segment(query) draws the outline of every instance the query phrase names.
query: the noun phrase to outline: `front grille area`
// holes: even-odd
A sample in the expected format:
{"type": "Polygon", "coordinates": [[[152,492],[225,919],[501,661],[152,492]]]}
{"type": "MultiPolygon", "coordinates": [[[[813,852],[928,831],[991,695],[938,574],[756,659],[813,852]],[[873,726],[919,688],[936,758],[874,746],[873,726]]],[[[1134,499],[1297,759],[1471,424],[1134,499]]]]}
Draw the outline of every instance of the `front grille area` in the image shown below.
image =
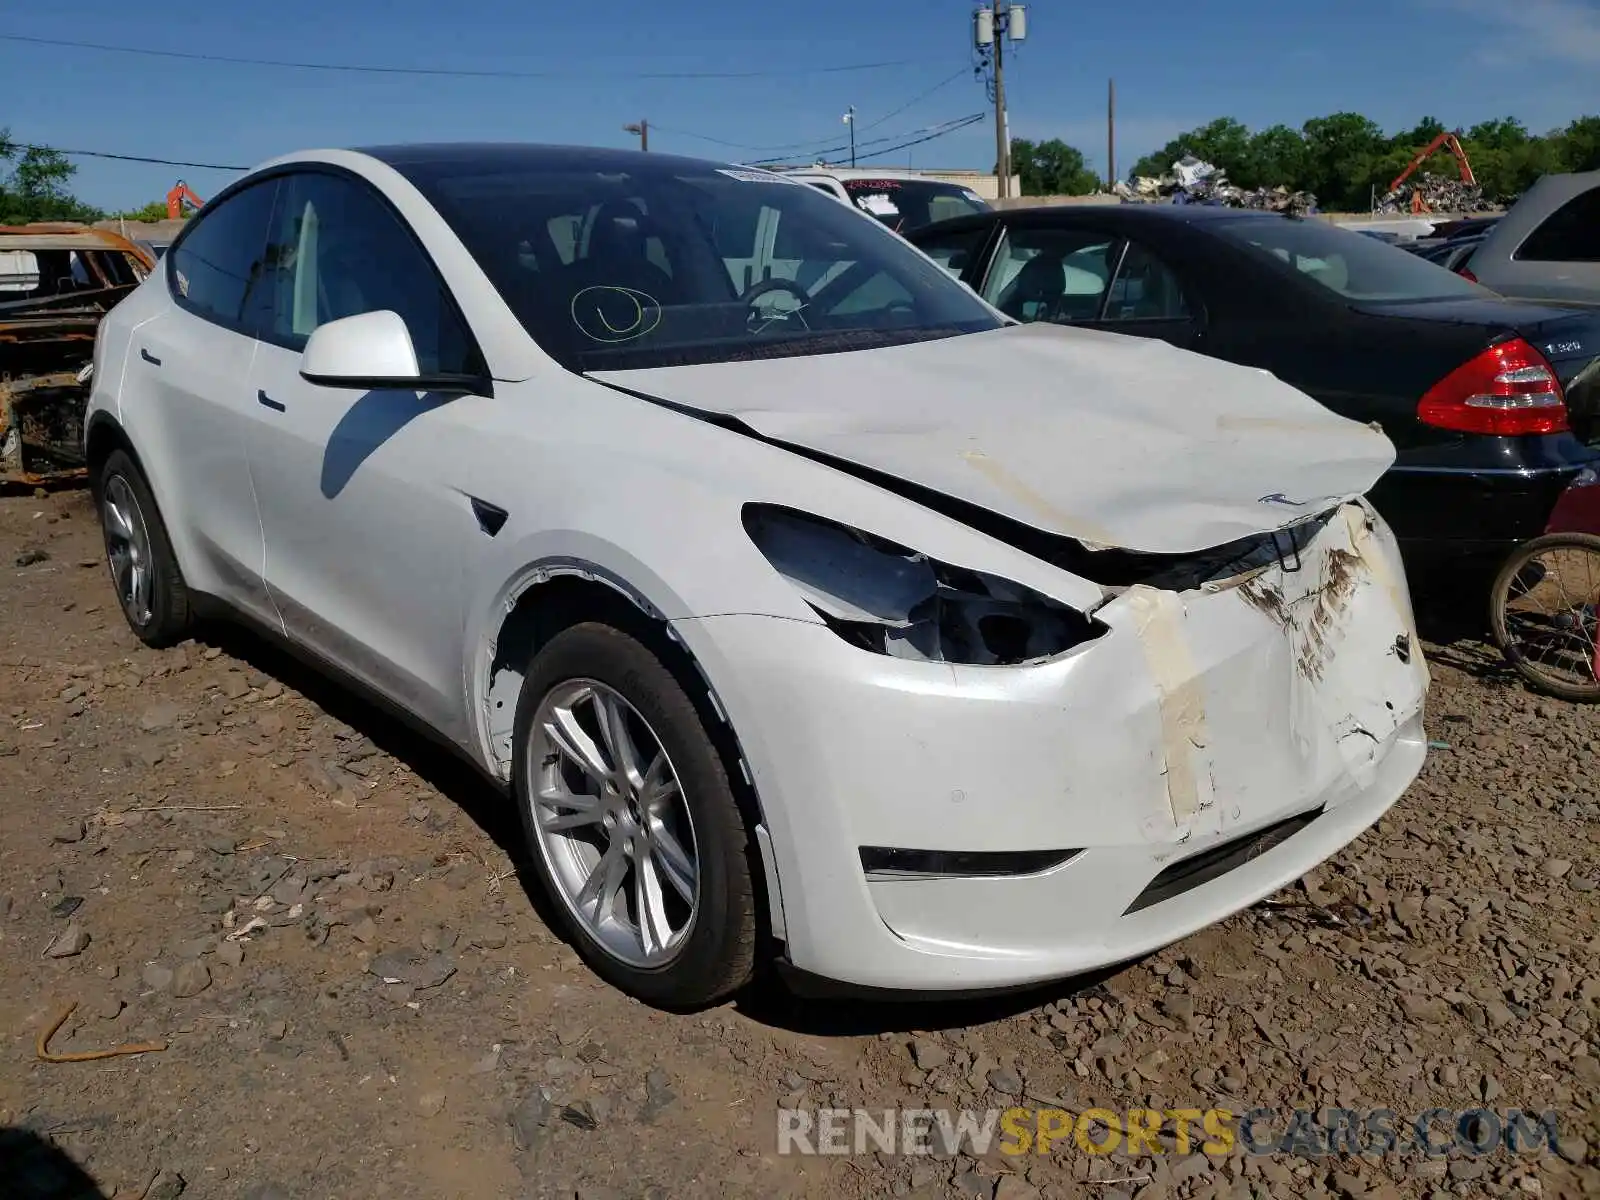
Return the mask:
{"type": "Polygon", "coordinates": [[[1310,825],[1325,810],[1319,808],[1282,820],[1248,835],[1225,842],[1172,864],[1162,870],[1125,910],[1126,916],[1174,898],[1215,879],[1281,844],[1310,825]]]}

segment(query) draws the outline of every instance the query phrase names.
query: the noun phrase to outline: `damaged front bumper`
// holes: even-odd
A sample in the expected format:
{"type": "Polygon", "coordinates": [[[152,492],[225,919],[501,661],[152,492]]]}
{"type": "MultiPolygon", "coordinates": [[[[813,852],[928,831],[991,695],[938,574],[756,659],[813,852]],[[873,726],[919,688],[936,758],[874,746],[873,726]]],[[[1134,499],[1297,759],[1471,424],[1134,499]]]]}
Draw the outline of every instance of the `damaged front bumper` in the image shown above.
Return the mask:
{"type": "Polygon", "coordinates": [[[1187,935],[1269,894],[1338,850],[1392,805],[1420,770],[1426,749],[1421,716],[1428,680],[1397,552],[1386,527],[1365,504],[1337,509],[1294,560],[1184,592],[1137,585],[1123,589],[1093,614],[1110,632],[1041,663],[1004,667],[969,667],[867,654],[821,624],[740,614],[675,622],[730,712],[760,799],[773,870],[774,920],[795,966],[819,975],[869,987],[934,990],[1011,986],[1069,975],[1125,960],[1187,935]]]}

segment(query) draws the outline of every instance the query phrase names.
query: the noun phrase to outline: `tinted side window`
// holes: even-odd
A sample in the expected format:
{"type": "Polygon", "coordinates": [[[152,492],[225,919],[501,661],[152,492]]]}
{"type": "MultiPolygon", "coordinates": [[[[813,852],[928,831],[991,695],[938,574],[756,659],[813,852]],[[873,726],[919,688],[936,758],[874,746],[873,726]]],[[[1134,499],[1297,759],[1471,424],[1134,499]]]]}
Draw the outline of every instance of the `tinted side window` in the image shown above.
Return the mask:
{"type": "Polygon", "coordinates": [[[1008,231],[992,265],[983,296],[1008,316],[1024,321],[1076,322],[1094,320],[1099,314],[1119,245],[1118,239],[1093,230],[1015,228],[1008,231]]]}
{"type": "Polygon", "coordinates": [[[1169,268],[1138,243],[1130,243],[1111,286],[1103,319],[1109,321],[1154,320],[1186,320],[1191,314],[1177,278],[1169,268]]]}
{"type": "Polygon", "coordinates": [[[262,285],[264,245],[279,181],[269,180],[250,186],[205,209],[167,257],[169,265],[169,288],[185,307],[205,318],[230,327],[239,327],[246,302],[262,285]]]}
{"type": "Polygon", "coordinates": [[[383,310],[395,311],[406,322],[422,372],[481,373],[481,360],[464,321],[427,256],[397,216],[365,184],[337,175],[309,172],[284,177],[267,248],[267,282],[259,311],[252,314],[263,339],[299,351],[316,326],[345,317],[383,310]]]}
{"type": "Polygon", "coordinates": [[[1516,254],[1517,259],[1525,261],[1600,262],[1600,186],[1569,201],[1546,219],[1526,240],[1516,254]]]}
{"type": "Polygon", "coordinates": [[[911,239],[948,274],[957,280],[970,264],[972,255],[979,251],[989,232],[987,226],[973,229],[931,237],[915,237],[911,239]]]}

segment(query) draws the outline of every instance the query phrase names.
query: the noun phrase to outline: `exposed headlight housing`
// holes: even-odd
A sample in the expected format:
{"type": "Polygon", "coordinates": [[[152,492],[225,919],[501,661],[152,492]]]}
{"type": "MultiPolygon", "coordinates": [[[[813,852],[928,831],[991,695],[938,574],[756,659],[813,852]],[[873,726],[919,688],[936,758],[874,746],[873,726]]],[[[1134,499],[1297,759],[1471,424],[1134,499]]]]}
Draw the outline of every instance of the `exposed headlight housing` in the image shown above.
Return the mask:
{"type": "Polygon", "coordinates": [[[837,634],[863,649],[898,658],[968,665],[1011,665],[1047,659],[1108,632],[1104,623],[1030,588],[996,576],[948,564],[857,529],[781,506],[749,503],[742,512],[746,531],[765,557],[837,634]]]}

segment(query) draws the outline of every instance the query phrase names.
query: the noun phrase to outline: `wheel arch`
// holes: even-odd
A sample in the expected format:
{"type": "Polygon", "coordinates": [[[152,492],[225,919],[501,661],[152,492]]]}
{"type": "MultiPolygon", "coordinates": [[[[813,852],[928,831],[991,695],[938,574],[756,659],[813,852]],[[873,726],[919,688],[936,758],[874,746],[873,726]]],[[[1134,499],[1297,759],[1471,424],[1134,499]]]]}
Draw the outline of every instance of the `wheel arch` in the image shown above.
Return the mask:
{"type": "Polygon", "coordinates": [[[103,409],[95,411],[91,416],[85,434],[85,458],[91,488],[98,502],[101,471],[112,453],[118,450],[125,452],[148,480],[148,473],[131,439],[113,414],[103,409]]]}
{"type": "Polygon", "coordinates": [[[754,776],[728,710],[708,674],[662,606],[621,575],[590,561],[563,557],[528,565],[504,591],[474,657],[469,692],[474,704],[473,721],[486,765],[497,778],[510,782],[514,765],[513,724],[526,668],[542,647],[566,628],[587,621],[599,621],[628,633],[656,655],[688,693],[719,756],[750,835],[751,876],[757,891],[758,912],[765,910],[769,934],[782,941],[785,928],[776,860],[754,776]]]}

